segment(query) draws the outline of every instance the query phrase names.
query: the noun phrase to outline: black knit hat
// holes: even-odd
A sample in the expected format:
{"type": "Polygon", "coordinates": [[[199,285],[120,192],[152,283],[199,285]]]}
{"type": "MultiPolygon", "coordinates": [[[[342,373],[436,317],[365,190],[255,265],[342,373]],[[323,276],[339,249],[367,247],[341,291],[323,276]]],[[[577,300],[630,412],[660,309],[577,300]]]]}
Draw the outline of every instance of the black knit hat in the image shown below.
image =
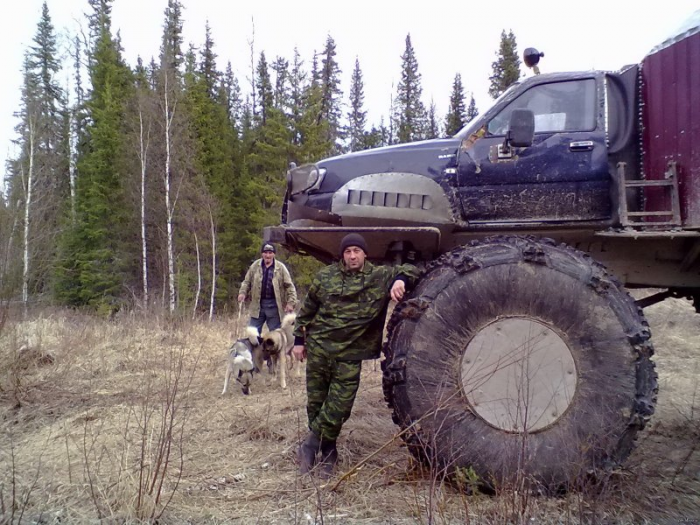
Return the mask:
{"type": "Polygon", "coordinates": [[[342,257],[344,252],[348,247],[352,246],[356,246],[362,249],[365,253],[366,256],[368,252],[366,241],[360,234],[356,233],[350,233],[343,238],[340,244],[340,256],[342,257]]]}
{"type": "Polygon", "coordinates": [[[269,243],[263,243],[262,247],[261,248],[261,253],[263,252],[270,251],[274,253],[276,253],[276,250],[273,244],[269,243]]]}

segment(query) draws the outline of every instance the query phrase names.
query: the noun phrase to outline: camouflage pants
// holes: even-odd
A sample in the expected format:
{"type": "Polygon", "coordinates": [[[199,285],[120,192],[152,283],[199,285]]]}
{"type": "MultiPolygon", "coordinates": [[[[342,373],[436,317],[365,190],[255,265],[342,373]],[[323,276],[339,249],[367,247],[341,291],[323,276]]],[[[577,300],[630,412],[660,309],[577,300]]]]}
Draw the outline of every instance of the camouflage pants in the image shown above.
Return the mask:
{"type": "Polygon", "coordinates": [[[337,360],[334,355],[316,346],[308,350],[306,370],[307,400],[307,411],[310,430],[324,440],[335,441],[340,433],[343,423],[349,418],[360,383],[362,361],[347,361],[337,360]]]}

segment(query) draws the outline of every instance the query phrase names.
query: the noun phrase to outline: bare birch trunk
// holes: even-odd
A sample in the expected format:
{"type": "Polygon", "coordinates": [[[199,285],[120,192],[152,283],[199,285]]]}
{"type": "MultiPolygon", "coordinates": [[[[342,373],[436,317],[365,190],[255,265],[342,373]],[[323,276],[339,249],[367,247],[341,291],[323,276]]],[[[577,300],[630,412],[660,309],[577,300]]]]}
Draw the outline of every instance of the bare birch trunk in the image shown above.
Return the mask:
{"type": "Polygon", "coordinates": [[[217,252],[216,237],[216,231],[212,212],[210,207],[209,211],[212,243],[212,279],[209,314],[209,321],[213,321],[215,303],[216,283],[216,256],[217,252]]]}
{"type": "Polygon", "coordinates": [[[76,199],[76,176],[77,140],[77,134],[75,129],[74,131],[74,125],[75,117],[73,111],[70,112],[69,133],[69,179],[71,206],[71,215],[73,223],[75,223],[76,215],[76,209],[75,205],[76,199]]]}
{"type": "Polygon", "coordinates": [[[169,312],[175,312],[175,283],[174,256],[173,237],[173,206],[171,206],[170,186],[171,182],[170,174],[171,156],[170,130],[174,113],[174,108],[171,116],[169,105],[168,92],[168,75],[166,71],[164,78],[165,124],[165,137],[166,153],[164,178],[165,190],[166,217],[167,248],[168,270],[169,302],[169,312]]]}
{"type": "Polygon", "coordinates": [[[21,201],[20,199],[17,199],[15,208],[15,212],[13,214],[13,220],[12,225],[9,236],[7,245],[7,249],[5,259],[5,268],[9,268],[10,263],[10,259],[13,247],[15,236],[18,228],[19,216],[20,214],[16,211],[20,209],[21,201]]]}
{"type": "Polygon", "coordinates": [[[22,293],[22,299],[26,313],[28,301],[29,265],[29,241],[30,219],[30,210],[32,199],[32,189],[34,173],[34,150],[35,130],[31,118],[28,119],[29,131],[29,170],[27,175],[25,199],[24,214],[23,262],[22,293]]]}
{"type": "Polygon", "coordinates": [[[148,285],[146,226],[146,208],[145,204],[146,170],[147,162],[146,158],[148,149],[148,141],[144,142],[143,113],[139,109],[140,139],[140,152],[141,174],[141,229],[142,251],[142,274],[143,296],[143,305],[146,309],[149,303],[148,285]]]}
{"type": "Polygon", "coordinates": [[[201,291],[201,287],[202,281],[201,272],[200,253],[197,234],[198,233],[194,232],[194,237],[196,250],[197,266],[197,286],[194,304],[193,311],[193,321],[196,317],[196,314],[200,295],[201,291]]]}

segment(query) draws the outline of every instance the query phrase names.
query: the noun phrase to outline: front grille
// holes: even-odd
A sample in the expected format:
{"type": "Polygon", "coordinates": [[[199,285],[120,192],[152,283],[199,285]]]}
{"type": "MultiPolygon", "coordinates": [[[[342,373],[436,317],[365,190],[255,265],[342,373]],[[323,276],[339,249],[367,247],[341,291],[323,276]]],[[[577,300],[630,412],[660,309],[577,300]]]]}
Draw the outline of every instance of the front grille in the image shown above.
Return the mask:
{"type": "Polygon", "coordinates": [[[349,190],[347,197],[347,204],[366,206],[376,206],[394,208],[416,209],[429,210],[433,207],[433,201],[429,195],[414,194],[357,190],[349,190]]]}

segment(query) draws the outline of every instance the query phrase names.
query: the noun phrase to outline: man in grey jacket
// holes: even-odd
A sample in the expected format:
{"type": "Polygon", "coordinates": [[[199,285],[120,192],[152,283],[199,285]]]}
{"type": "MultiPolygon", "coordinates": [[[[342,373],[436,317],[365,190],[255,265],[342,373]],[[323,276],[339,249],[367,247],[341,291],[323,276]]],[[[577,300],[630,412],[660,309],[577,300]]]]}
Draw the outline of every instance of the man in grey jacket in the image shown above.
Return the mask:
{"type": "Polygon", "coordinates": [[[276,250],[273,244],[265,243],[261,249],[262,257],[252,263],[240,287],[238,298],[239,303],[243,303],[246,299],[250,299],[250,326],[254,326],[260,332],[266,323],[268,330],[280,329],[283,313],[294,311],[297,301],[296,289],[293,283],[289,272],[285,265],[276,259],[276,250]]]}

